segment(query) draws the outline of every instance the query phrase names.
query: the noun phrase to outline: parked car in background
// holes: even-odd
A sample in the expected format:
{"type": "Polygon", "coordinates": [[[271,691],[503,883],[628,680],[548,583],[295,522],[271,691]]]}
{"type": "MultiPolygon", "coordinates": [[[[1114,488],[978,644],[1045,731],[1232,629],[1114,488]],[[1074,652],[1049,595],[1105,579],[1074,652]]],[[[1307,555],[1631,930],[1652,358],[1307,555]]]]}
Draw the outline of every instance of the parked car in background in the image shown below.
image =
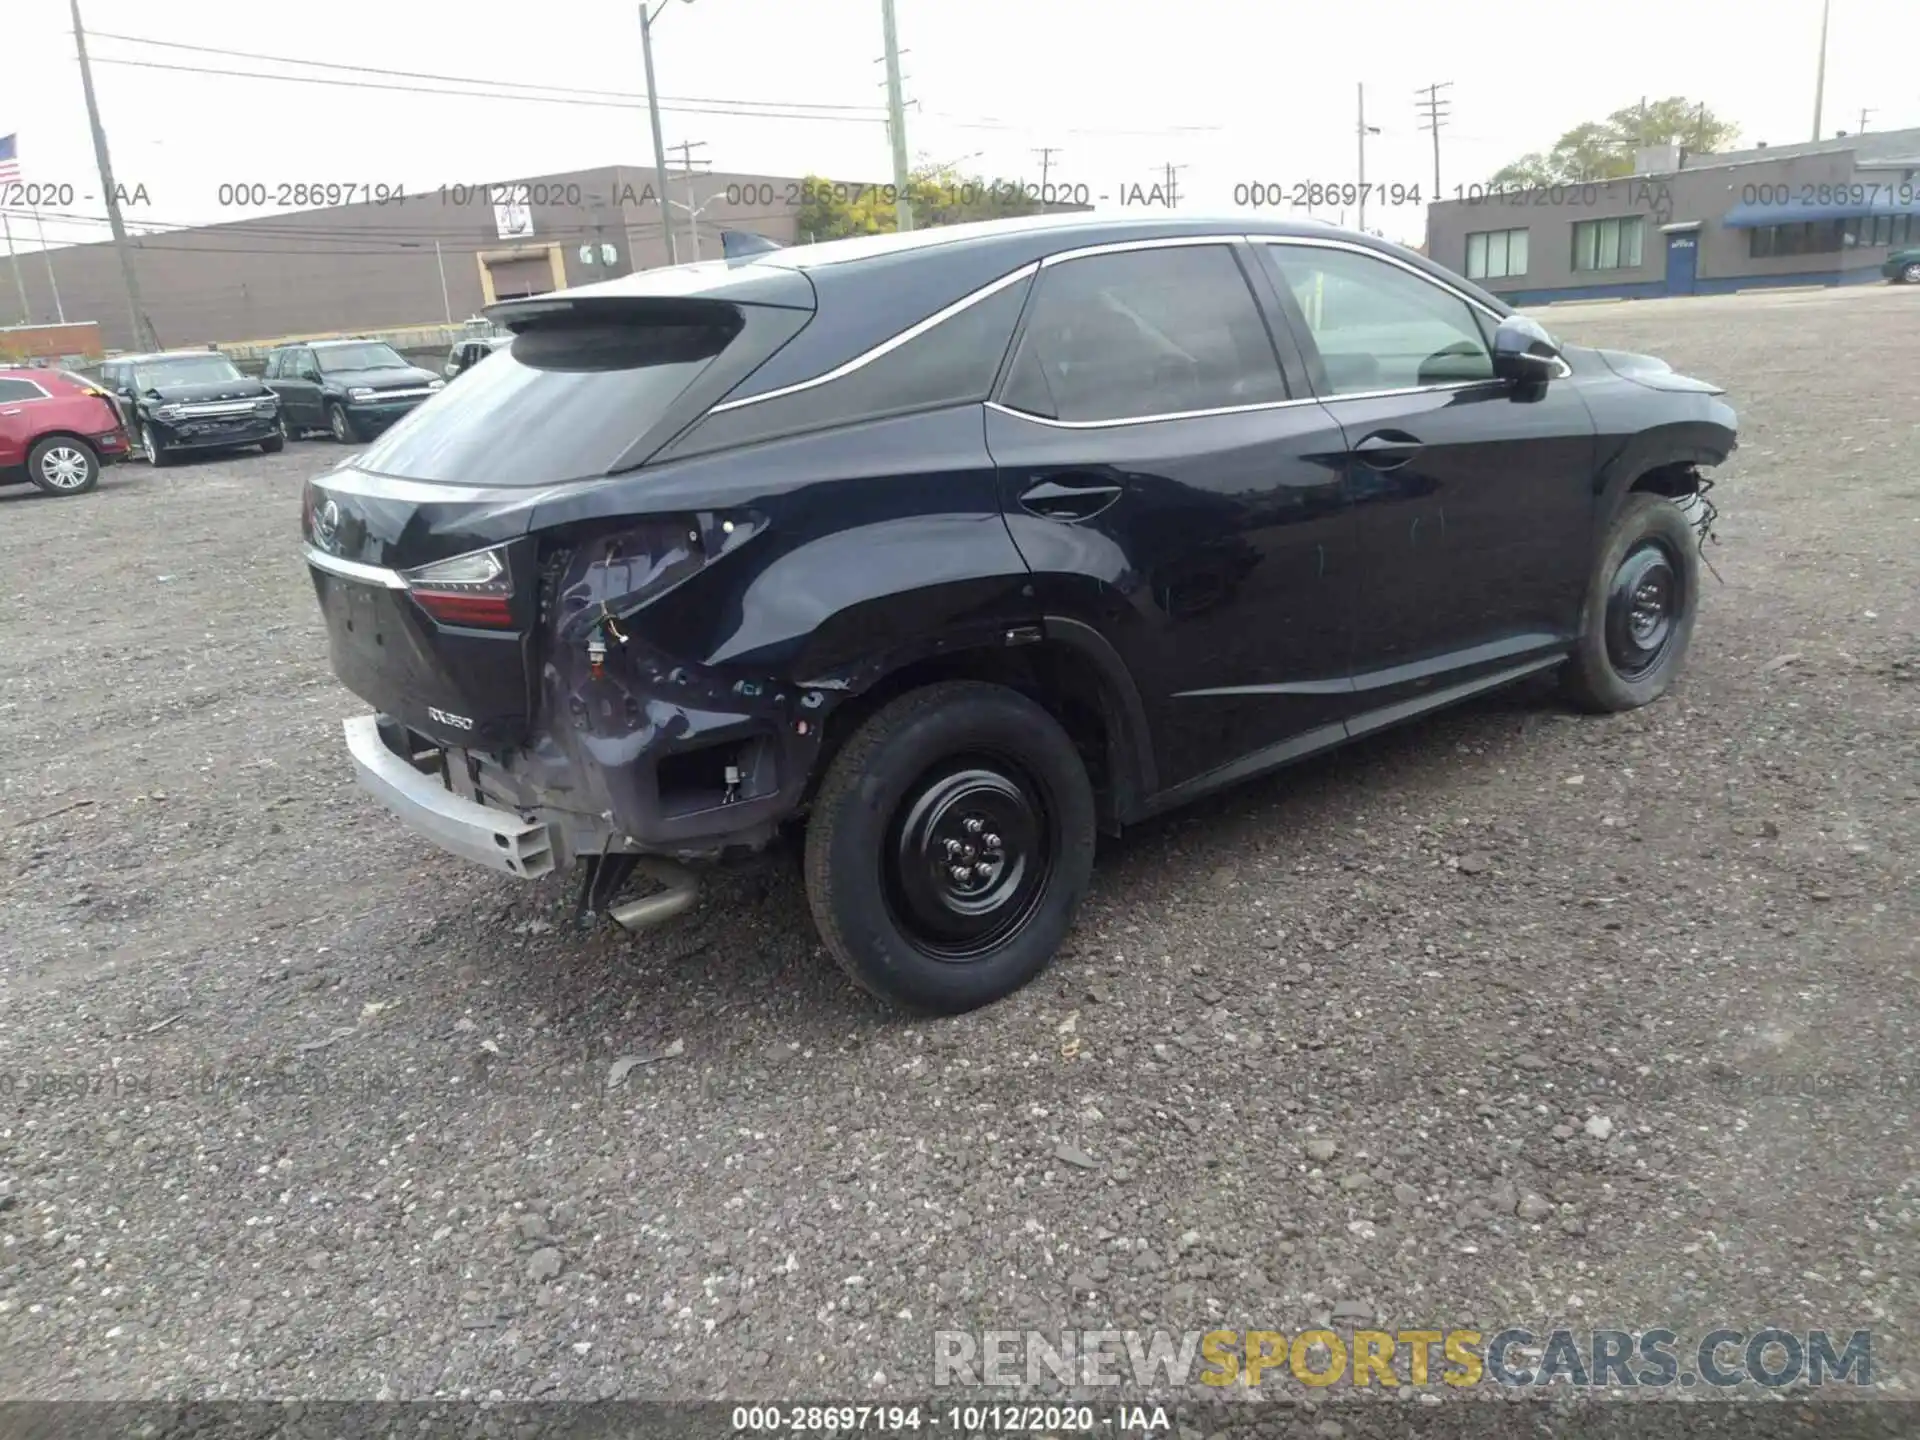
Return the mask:
{"type": "Polygon", "coordinates": [[[263,379],[281,401],[284,432],[290,439],[308,430],[325,430],[340,443],[358,443],[373,438],[446,386],[445,380],[409,362],[384,340],[349,339],[309,342],[279,347],[269,352],[263,379]]]}
{"type": "Polygon", "coordinates": [[[787,824],[804,825],[805,887],[825,946],[861,986],[914,1008],[960,1012],[1010,993],[1049,963],[1089,882],[1096,836],[1349,740],[1547,671],[1580,708],[1617,713],[1657,700],[1679,672],[1695,624],[1709,470],[1735,450],[1736,418],[1721,389],[1644,355],[1568,346],[1469,281],[1386,241],[1309,222],[1069,215],[926,229],[652,271],[494,308],[517,338],[411,423],[307,485],[302,533],[337,676],[373,708],[344,727],[362,785],[434,844],[522,880],[582,862],[581,909],[637,929],[692,903],[697,862],[763,847],[787,824]],[[666,892],[613,904],[636,866],[666,892]]]}
{"type": "Polygon", "coordinates": [[[124,420],[151,464],[162,467],[185,452],[227,450],[256,445],[271,454],[283,446],[279,420],[279,402],[260,380],[243,375],[226,356],[208,349],[113,357],[100,366],[101,386],[116,397],[124,420]]]}
{"type": "Polygon", "coordinates": [[[443,368],[443,376],[451,381],[471,369],[488,356],[511,345],[512,334],[484,337],[466,337],[452,345],[448,360],[443,368]]]}
{"type": "Polygon", "coordinates": [[[1882,274],[1889,279],[1899,283],[1920,284],[1920,245],[1891,251],[1882,266],[1882,274]]]}
{"type": "Polygon", "coordinates": [[[102,467],[128,457],[130,444],[119,413],[106,389],[82,377],[59,369],[0,367],[0,484],[29,483],[51,494],[79,494],[95,487],[102,467]]]}

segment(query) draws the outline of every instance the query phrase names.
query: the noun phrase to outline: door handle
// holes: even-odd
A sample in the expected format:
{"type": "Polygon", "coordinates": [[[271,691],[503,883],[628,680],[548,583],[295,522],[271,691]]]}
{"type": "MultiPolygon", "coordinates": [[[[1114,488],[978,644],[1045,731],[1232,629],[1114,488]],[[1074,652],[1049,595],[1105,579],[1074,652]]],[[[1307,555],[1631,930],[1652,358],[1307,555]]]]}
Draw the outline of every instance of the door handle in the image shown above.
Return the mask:
{"type": "Polygon", "coordinates": [[[1424,446],[1417,438],[1403,431],[1378,431],[1360,441],[1351,452],[1358,461],[1377,471],[1389,471],[1403,467],[1418,455],[1424,446]]]}
{"type": "Polygon", "coordinates": [[[1062,476],[1038,481],[1020,493],[1019,502],[1024,509],[1043,518],[1067,521],[1085,519],[1099,513],[1117,500],[1123,492],[1124,486],[1093,477],[1062,476]]]}

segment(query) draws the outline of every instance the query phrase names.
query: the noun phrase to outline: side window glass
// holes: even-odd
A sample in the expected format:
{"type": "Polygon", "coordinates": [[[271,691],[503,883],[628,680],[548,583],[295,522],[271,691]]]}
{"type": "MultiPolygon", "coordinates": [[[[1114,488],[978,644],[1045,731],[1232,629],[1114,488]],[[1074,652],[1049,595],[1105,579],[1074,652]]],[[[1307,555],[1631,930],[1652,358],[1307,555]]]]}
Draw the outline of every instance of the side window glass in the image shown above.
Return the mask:
{"type": "Polygon", "coordinates": [[[0,377],[0,403],[9,403],[41,398],[41,392],[37,386],[27,381],[0,377]]]}
{"type": "Polygon", "coordinates": [[[263,377],[268,379],[281,378],[282,372],[282,364],[286,351],[275,351],[269,357],[263,377]]]}
{"type": "Polygon", "coordinates": [[[1253,295],[1230,249],[1222,245],[1193,245],[1088,256],[1045,269],[1001,398],[1007,407],[1046,418],[1084,422],[1117,421],[1276,402],[1288,398],[1279,363],[1253,295]]]}
{"type": "Polygon", "coordinates": [[[1262,247],[1278,282],[1296,301],[1318,350],[1330,394],[1340,395],[1492,379],[1493,369],[1488,344],[1471,306],[1430,282],[1384,260],[1350,251],[1300,245],[1270,245],[1262,247]]]}
{"type": "Polygon", "coordinates": [[[783,436],[985,400],[997,377],[1031,280],[1023,279],[1002,288],[841,378],[783,396],[715,414],[700,424],[672,453],[687,455],[783,436]]]}

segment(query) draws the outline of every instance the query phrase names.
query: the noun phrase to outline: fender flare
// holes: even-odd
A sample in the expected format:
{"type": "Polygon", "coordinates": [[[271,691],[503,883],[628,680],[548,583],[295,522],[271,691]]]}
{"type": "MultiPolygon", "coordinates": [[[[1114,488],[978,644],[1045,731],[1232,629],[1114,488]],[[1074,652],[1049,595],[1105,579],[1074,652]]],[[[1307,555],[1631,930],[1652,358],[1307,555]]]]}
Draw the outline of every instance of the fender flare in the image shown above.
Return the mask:
{"type": "Polygon", "coordinates": [[[1067,644],[1094,666],[1118,726],[1118,758],[1127,768],[1125,783],[1115,801],[1116,819],[1124,823],[1142,815],[1148,799],[1160,789],[1152,733],[1139,689],[1118,650],[1094,626],[1072,617],[1050,614],[1043,617],[1042,626],[1046,638],[1067,644]]]}

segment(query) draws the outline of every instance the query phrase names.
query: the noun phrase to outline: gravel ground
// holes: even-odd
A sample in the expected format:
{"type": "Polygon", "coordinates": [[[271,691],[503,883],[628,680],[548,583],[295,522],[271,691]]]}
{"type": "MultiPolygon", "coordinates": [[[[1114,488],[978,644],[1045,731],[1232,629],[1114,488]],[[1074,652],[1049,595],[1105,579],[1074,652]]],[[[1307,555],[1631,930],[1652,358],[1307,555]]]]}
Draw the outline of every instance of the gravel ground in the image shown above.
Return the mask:
{"type": "Polygon", "coordinates": [[[1574,718],[1536,689],[1448,713],[1167,818],[1108,846],[1062,961],[1021,995],[968,1019],[910,1023],[880,1012],[824,959],[790,866],[722,881],[693,915],[645,938],[569,933],[563,885],[520,886],[444,858],[381,813],[351,785],[338,722],[360,706],[334,682],[295,540],[301,479],[336,458],[325,443],[156,471],[124,467],[79,501],[0,491],[0,1343],[7,1396],[846,1397],[925,1395],[937,1329],[1303,1327],[1319,1316],[1397,1326],[1872,1327],[1876,1381],[1914,1396],[1920,1131],[1915,1128],[1920,516],[1920,290],[1876,288],[1553,310],[1568,339],[1653,351],[1732,388],[1744,446],[1720,477],[1721,543],[1688,670],[1667,700],[1616,719],[1574,718]]]}

